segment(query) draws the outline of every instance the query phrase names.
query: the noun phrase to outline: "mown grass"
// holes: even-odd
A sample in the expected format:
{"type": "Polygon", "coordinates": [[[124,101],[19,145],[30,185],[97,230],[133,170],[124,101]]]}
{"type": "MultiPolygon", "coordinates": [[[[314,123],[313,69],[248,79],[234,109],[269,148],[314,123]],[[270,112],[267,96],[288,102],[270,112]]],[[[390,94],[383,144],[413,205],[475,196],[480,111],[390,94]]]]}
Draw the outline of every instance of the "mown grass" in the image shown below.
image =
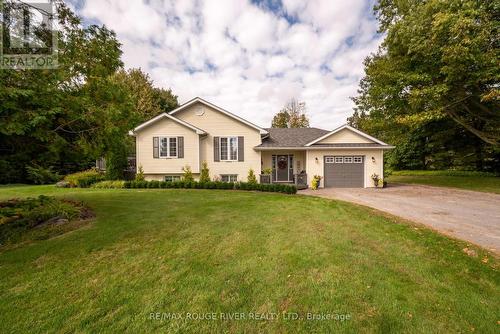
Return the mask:
{"type": "Polygon", "coordinates": [[[48,186],[0,188],[0,199],[44,194],[68,197],[86,202],[98,216],[91,226],[48,240],[36,242],[16,249],[0,251],[0,332],[159,332],[304,332],[398,333],[403,332],[470,332],[493,333],[497,331],[500,311],[500,277],[498,271],[498,260],[479,250],[477,259],[461,252],[465,244],[445,237],[428,230],[385,217],[363,207],[312,197],[246,192],[205,190],[145,190],[57,189],[48,186]],[[218,320],[151,320],[153,312],[181,314],[185,319],[187,313],[218,313],[218,320]],[[220,320],[220,313],[265,313],[280,314],[276,320],[220,320]],[[350,315],[349,321],[307,320],[307,313],[350,315]],[[302,319],[285,321],[283,312],[297,313],[302,319]]]}
{"type": "Polygon", "coordinates": [[[462,172],[450,171],[396,171],[386,179],[388,182],[397,183],[422,184],[426,185],[457,188],[483,192],[488,192],[500,194],[500,177],[492,175],[488,173],[462,172]]]}

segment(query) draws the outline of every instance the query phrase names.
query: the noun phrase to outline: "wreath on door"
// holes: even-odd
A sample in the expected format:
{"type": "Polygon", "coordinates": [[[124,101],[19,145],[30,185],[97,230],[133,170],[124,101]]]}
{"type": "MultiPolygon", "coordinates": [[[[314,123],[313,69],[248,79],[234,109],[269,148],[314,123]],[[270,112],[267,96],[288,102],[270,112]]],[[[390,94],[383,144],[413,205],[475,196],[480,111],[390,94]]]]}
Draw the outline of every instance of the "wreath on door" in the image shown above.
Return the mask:
{"type": "Polygon", "coordinates": [[[278,167],[279,169],[283,169],[287,168],[287,163],[286,158],[280,158],[278,162],[278,167]]]}

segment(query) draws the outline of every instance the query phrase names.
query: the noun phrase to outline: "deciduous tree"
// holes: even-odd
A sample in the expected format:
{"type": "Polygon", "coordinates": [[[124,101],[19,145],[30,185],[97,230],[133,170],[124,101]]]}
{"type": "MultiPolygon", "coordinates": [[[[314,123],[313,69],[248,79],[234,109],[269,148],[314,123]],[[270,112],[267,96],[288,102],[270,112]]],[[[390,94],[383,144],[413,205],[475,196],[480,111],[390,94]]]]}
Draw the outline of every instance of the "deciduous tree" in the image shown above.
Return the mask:
{"type": "Polygon", "coordinates": [[[380,32],[385,33],[386,37],[379,51],[365,59],[365,76],[360,83],[359,94],[354,100],[356,104],[356,112],[349,122],[375,134],[380,133],[382,138],[404,141],[412,134],[434,124],[441,124],[455,129],[451,133],[465,135],[476,147],[477,165],[480,165],[482,152],[491,151],[500,144],[500,109],[499,90],[500,68],[498,61],[500,54],[498,31],[499,8],[497,1],[452,0],[448,1],[432,0],[425,1],[415,0],[400,1],[390,0],[380,0],[374,8],[380,23],[380,32]]]}
{"type": "Polygon", "coordinates": [[[277,128],[304,128],[309,127],[309,121],[306,115],[307,110],[305,102],[299,102],[295,99],[291,99],[283,108],[283,109],[274,116],[272,123],[272,127],[277,128]]]}

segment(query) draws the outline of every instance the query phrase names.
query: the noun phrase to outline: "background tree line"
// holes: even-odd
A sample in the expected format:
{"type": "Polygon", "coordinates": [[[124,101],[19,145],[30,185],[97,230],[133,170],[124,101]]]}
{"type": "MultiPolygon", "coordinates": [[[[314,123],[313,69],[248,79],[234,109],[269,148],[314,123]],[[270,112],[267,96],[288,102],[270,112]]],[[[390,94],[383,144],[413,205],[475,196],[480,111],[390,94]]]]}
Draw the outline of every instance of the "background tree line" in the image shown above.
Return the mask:
{"type": "MultiPolygon", "coordinates": [[[[154,87],[150,77],[139,69],[124,70],[119,43],[114,32],[103,26],[91,25],[83,28],[81,20],[60,0],[55,3],[57,11],[59,47],[58,54],[59,68],[52,70],[0,70],[0,183],[18,183],[30,181],[28,172],[31,168],[49,170],[54,173],[65,174],[91,167],[97,158],[105,156],[107,160],[107,172],[110,179],[120,178],[133,147],[133,140],[126,134],[129,130],[144,121],[162,112],[174,109],[178,104],[177,97],[169,90],[154,87]]],[[[52,34],[38,31],[39,39],[52,34]]],[[[5,29],[2,38],[6,40],[5,29]]]]}
{"type": "Polygon", "coordinates": [[[359,94],[354,100],[356,107],[354,115],[347,120],[353,126],[396,145],[396,149],[388,154],[389,166],[396,169],[447,169],[451,168],[500,172],[500,91],[499,40],[500,5],[498,1],[451,0],[447,1],[433,0],[379,0],[374,9],[380,24],[380,32],[385,33],[386,37],[379,51],[365,59],[365,76],[360,83],[359,94]]]}

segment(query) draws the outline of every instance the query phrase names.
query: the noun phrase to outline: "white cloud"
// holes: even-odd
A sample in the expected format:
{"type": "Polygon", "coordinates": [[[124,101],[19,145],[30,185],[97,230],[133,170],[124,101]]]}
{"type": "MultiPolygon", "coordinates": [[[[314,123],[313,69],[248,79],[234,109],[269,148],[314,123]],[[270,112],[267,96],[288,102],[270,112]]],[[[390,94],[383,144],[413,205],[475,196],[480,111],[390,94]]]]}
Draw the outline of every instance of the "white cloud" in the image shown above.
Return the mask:
{"type": "Polygon", "coordinates": [[[179,97],[181,103],[195,96],[203,97],[262,126],[269,126],[274,113],[278,111],[289,98],[294,97],[306,102],[312,125],[324,128],[333,128],[343,123],[352,112],[353,104],[349,97],[356,94],[358,82],[363,74],[363,59],[371,52],[375,51],[381,40],[376,34],[377,25],[371,14],[372,0],[313,0],[309,1],[283,0],[280,8],[267,9],[244,0],[88,0],[83,3],[72,3],[84,20],[101,22],[117,32],[118,37],[123,45],[123,60],[127,67],[139,67],[150,73],[156,85],[171,88],[179,97]]]}
{"type": "Polygon", "coordinates": [[[269,59],[266,66],[267,73],[272,76],[272,75],[276,75],[284,72],[285,71],[294,67],[294,63],[289,57],[280,55],[281,56],[274,56],[269,59]]]}

